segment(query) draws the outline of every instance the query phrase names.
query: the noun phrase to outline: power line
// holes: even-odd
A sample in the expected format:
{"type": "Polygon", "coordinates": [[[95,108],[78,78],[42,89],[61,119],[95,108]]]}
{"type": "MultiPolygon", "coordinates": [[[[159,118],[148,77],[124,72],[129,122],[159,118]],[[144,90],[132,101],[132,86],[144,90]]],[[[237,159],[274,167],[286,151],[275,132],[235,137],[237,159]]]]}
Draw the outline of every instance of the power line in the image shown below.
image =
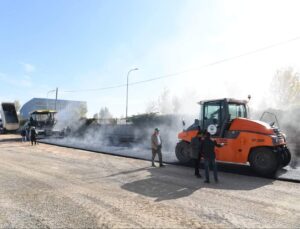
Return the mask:
{"type": "MultiPolygon", "coordinates": [[[[84,89],[72,90],[62,91],[67,93],[78,92],[93,91],[106,90],[118,88],[126,86],[126,84],[121,84],[119,85],[111,86],[99,88],[89,89],[84,89]]],[[[131,85],[130,83],[129,85],[131,85]]]]}
{"type": "MultiPolygon", "coordinates": [[[[162,79],[166,78],[173,77],[186,73],[199,70],[205,68],[220,64],[226,62],[240,58],[251,55],[270,49],[289,43],[296,41],[300,39],[300,36],[291,39],[272,44],[258,49],[234,56],[222,59],[203,65],[202,66],[188,69],[178,72],[168,74],[155,77],[140,81],[133,82],[128,84],[129,85],[135,85],[145,83],[162,79]]],[[[124,87],[126,86],[125,82],[124,84],[121,84],[113,86],[101,87],[102,88],[87,89],[69,90],[64,92],[68,93],[79,92],[96,91],[113,89],[117,88],[124,87]]]]}

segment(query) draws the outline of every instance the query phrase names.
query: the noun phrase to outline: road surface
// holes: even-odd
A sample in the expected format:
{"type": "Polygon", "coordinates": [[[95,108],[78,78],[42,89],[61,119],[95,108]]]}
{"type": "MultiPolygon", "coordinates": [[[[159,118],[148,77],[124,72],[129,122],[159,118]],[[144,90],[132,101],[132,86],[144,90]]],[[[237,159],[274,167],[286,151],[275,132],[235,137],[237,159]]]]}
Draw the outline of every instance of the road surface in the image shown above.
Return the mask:
{"type": "Polygon", "coordinates": [[[248,228],[300,228],[300,184],[261,178],[245,176],[227,173],[220,173],[220,184],[204,184],[202,179],[194,178],[192,168],[171,165],[161,168],[155,168],[149,167],[150,163],[146,161],[89,152],[42,144],[32,146],[28,143],[22,143],[0,135],[0,181],[1,185],[0,194],[0,227],[27,228],[37,227],[46,228],[66,227],[71,228],[99,227],[114,228],[225,228],[235,228],[239,227],[248,228]]]}

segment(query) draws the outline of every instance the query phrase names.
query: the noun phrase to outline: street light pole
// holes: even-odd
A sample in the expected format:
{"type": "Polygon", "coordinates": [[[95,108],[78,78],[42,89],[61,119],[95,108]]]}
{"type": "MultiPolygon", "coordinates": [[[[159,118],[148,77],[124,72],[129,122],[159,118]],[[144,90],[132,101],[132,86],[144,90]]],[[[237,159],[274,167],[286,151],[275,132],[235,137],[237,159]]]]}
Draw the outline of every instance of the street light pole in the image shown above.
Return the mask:
{"type": "Polygon", "coordinates": [[[49,109],[48,102],[48,97],[49,93],[54,92],[57,90],[51,90],[47,92],[47,109],[49,109]]]}
{"type": "Polygon", "coordinates": [[[125,121],[127,124],[128,112],[128,91],[129,77],[130,72],[137,70],[138,70],[138,68],[134,68],[130,70],[129,70],[127,74],[127,78],[126,91],[126,114],[125,121]]]}
{"type": "Polygon", "coordinates": [[[58,92],[58,88],[56,88],[56,92],[55,103],[55,109],[54,109],[56,112],[57,108],[57,102],[58,92]]]}

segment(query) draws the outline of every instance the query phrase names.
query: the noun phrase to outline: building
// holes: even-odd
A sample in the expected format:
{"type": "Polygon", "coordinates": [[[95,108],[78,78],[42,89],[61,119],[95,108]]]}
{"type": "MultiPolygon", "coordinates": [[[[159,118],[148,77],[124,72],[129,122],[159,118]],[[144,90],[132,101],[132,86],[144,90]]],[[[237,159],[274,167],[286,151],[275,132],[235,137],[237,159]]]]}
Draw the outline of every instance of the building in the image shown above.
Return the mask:
{"type": "Polygon", "coordinates": [[[75,110],[80,110],[80,112],[81,116],[85,116],[87,111],[87,103],[83,101],[82,101],[60,100],[40,98],[33,98],[23,105],[20,110],[20,119],[25,120],[29,119],[30,113],[35,110],[45,110],[43,109],[55,110],[59,112],[62,111],[71,111],[77,109],[75,110]]]}

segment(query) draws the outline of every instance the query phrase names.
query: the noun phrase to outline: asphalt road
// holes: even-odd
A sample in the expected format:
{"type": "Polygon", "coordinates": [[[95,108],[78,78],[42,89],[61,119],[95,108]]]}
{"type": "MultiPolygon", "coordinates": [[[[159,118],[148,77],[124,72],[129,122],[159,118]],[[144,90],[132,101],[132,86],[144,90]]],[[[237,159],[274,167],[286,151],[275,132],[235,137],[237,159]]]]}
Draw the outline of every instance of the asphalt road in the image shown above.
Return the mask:
{"type": "Polygon", "coordinates": [[[88,151],[78,150],[42,144],[31,146],[27,143],[17,142],[6,137],[0,136],[0,210],[0,228],[59,228],[63,227],[74,228],[99,227],[114,228],[138,228],[142,227],[167,228],[235,228],[239,227],[248,228],[300,228],[300,184],[246,176],[220,172],[220,184],[204,184],[202,179],[194,178],[192,168],[170,165],[163,168],[151,168],[148,161],[92,153],[88,151]]]}
{"type": "MultiPolygon", "coordinates": [[[[125,144],[117,146],[114,146],[95,141],[85,141],[79,138],[49,138],[47,139],[41,139],[40,142],[62,146],[72,148],[81,149],[85,149],[93,152],[104,153],[121,156],[134,158],[146,160],[151,160],[152,156],[150,147],[148,145],[138,144],[125,144]]],[[[293,155],[291,163],[294,166],[287,166],[278,170],[276,174],[275,173],[273,179],[278,179],[300,183],[300,167],[299,163],[294,163],[299,161],[300,159],[293,155]]],[[[258,174],[254,173],[250,166],[246,165],[236,164],[222,163],[218,163],[218,170],[223,172],[227,172],[237,174],[251,176],[259,176],[258,174]]],[[[163,149],[163,160],[165,163],[178,165],[180,163],[176,157],[174,151],[168,151],[165,149],[163,149]]],[[[189,166],[194,166],[192,165],[186,165],[189,166]]]]}

